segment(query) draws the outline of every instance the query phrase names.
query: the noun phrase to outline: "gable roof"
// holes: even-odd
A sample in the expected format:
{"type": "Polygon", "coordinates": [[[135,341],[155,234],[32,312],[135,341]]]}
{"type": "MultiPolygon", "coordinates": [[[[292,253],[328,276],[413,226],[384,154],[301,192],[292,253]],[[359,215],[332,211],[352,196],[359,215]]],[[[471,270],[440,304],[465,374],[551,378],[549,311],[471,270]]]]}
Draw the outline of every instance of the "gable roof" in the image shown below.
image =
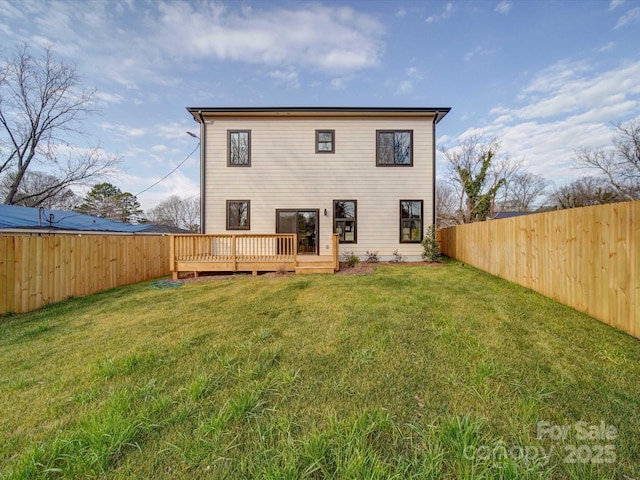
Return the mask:
{"type": "Polygon", "coordinates": [[[288,116],[368,116],[434,116],[436,124],[450,111],[450,107],[186,107],[196,121],[201,122],[200,115],[235,116],[288,116]]]}
{"type": "Polygon", "coordinates": [[[45,209],[8,205],[0,205],[0,229],[22,228],[27,229],[48,229],[86,231],[100,231],[134,233],[144,231],[153,225],[145,224],[135,225],[67,211],[45,209]]]}

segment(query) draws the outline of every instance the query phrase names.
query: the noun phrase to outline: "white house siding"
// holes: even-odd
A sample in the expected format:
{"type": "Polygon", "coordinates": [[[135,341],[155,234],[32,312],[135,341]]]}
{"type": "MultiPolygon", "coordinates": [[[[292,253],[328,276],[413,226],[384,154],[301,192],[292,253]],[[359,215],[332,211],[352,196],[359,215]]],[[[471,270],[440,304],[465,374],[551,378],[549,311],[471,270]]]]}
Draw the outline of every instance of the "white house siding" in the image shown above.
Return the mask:
{"type": "Polygon", "coordinates": [[[276,209],[319,209],[320,253],[329,254],[333,229],[333,200],[357,200],[357,244],[341,244],[341,251],[352,251],[363,258],[366,251],[377,251],[381,259],[389,259],[396,249],[410,260],[419,260],[422,250],[421,244],[399,243],[399,200],[423,200],[424,228],[431,224],[433,216],[432,116],[371,118],[353,117],[294,117],[276,116],[231,118],[227,117],[205,116],[206,133],[205,222],[206,233],[226,233],[226,200],[250,200],[250,233],[275,233],[276,209]],[[413,130],[413,167],[376,167],[376,130],[413,130]],[[227,167],[227,130],[251,130],[251,167],[227,167]],[[315,153],[315,132],[319,130],[335,130],[335,153],[315,153]]]}

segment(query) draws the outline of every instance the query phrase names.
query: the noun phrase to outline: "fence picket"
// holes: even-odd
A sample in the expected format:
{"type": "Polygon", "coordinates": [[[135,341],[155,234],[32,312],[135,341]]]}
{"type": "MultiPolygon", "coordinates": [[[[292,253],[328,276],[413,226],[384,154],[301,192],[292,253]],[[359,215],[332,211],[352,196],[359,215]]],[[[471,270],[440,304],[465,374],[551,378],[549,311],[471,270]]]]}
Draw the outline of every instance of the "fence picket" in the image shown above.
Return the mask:
{"type": "Polygon", "coordinates": [[[637,243],[640,236],[640,201],[636,201],[549,212],[444,228],[439,233],[441,249],[444,254],[548,296],[640,339],[640,256],[637,243]]]}
{"type": "Polygon", "coordinates": [[[170,274],[169,249],[169,236],[97,235],[54,234],[46,235],[25,235],[0,236],[0,316],[10,312],[18,313],[30,311],[46,304],[73,296],[80,296],[123,285],[170,274]]]}

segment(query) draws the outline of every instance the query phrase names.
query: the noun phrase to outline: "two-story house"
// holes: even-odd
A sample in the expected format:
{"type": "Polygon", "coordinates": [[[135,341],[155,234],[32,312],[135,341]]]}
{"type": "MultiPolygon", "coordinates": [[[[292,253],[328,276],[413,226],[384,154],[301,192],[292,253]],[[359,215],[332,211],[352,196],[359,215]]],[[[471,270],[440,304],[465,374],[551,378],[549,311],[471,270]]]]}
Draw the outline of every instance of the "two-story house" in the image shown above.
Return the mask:
{"type": "Polygon", "coordinates": [[[400,252],[408,261],[421,259],[421,243],[425,227],[435,222],[435,132],[437,123],[449,112],[450,108],[343,108],[315,107],[271,108],[187,108],[200,125],[201,155],[201,233],[297,233],[297,255],[329,255],[334,232],[338,235],[340,252],[351,251],[364,259],[366,252],[377,252],[381,260],[392,259],[394,252],[400,252]]]}

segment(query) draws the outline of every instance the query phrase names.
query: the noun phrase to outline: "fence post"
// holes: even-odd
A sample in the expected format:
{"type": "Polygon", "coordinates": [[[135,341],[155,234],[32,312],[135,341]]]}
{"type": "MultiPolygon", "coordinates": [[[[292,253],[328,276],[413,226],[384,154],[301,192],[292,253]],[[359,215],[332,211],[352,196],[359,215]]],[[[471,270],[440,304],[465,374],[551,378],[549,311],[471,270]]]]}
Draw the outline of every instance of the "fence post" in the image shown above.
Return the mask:
{"type": "Polygon", "coordinates": [[[178,273],[180,273],[175,270],[176,266],[175,259],[175,235],[170,235],[170,241],[169,239],[170,247],[170,252],[169,257],[170,269],[172,273],[172,277],[174,281],[178,279],[178,273]]]}

